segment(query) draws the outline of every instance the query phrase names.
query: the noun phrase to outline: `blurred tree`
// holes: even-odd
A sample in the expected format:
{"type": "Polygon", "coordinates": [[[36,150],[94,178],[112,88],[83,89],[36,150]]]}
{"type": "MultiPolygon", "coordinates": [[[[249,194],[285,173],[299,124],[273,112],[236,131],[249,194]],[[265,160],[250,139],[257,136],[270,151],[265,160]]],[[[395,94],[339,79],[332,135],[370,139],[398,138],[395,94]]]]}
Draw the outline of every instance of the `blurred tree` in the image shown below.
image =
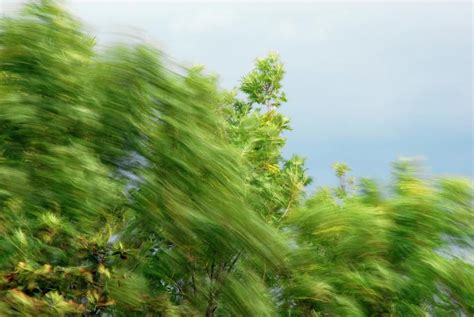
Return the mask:
{"type": "Polygon", "coordinates": [[[348,175],[350,168],[343,162],[333,166],[340,183],[336,189],[323,188],[307,199],[303,189],[310,183],[302,157],[283,158],[282,151],[290,121],[278,111],[287,99],[281,87],[285,68],[275,53],[256,60],[255,68],[243,78],[238,88],[230,93],[219,89],[215,78],[199,68],[183,69],[169,63],[159,51],[145,44],[116,46],[96,54],[93,38],[83,32],[80,25],[52,0],[30,2],[18,16],[2,18],[0,28],[0,255],[0,316],[63,316],[67,315],[126,316],[275,316],[426,316],[474,315],[474,264],[459,256],[459,249],[472,252],[474,233],[472,181],[460,179],[426,180],[419,176],[413,164],[401,161],[395,165],[393,192],[385,196],[372,180],[362,179],[357,189],[348,175]]]}
{"type": "Polygon", "coordinates": [[[224,122],[218,115],[217,108],[221,101],[214,78],[203,75],[200,69],[191,69],[185,77],[180,78],[171,73],[159,73],[149,84],[155,87],[152,95],[155,100],[155,120],[145,128],[146,140],[142,153],[148,163],[139,173],[143,183],[133,194],[133,204],[136,215],[128,236],[130,240],[137,241],[141,237],[138,248],[144,252],[143,270],[158,290],[171,292],[174,303],[181,306],[189,314],[198,314],[204,311],[206,316],[214,316],[219,310],[236,315],[247,315],[252,314],[269,315],[273,306],[259,276],[254,274],[254,267],[248,262],[244,264],[238,263],[244,258],[256,257],[269,265],[279,265],[286,249],[275,229],[266,225],[246,202],[245,189],[238,152],[224,137],[224,122]],[[225,308],[219,305],[222,298],[227,298],[225,308]]]}
{"type": "Polygon", "coordinates": [[[90,140],[100,127],[99,112],[95,107],[94,92],[89,75],[93,59],[93,39],[81,33],[79,24],[66,13],[49,0],[27,4],[18,18],[3,18],[0,31],[0,155],[1,159],[0,174],[0,233],[0,269],[6,277],[0,281],[0,315],[62,314],[76,312],[99,312],[102,308],[111,304],[104,288],[110,276],[107,266],[108,240],[116,217],[120,214],[125,197],[120,191],[122,184],[110,176],[110,169],[100,162],[90,140]]]}
{"type": "Polygon", "coordinates": [[[472,209],[473,195],[471,182],[464,180],[441,180],[433,184],[416,176],[413,165],[406,162],[396,163],[394,185],[395,195],[383,199],[372,181],[363,180],[361,194],[345,195],[339,203],[329,190],[321,190],[306,202],[304,206],[294,213],[288,223],[294,233],[297,246],[291,256],[294,270],[286,283],[284,295],[285,309],[299,315],[421,316],[432,315],[439,316],[472,315],[474,307],[472,295],[474,279],[472,263],[462,260],[453,248],[464,246],[472,249],[474,218],[472,209]]]}

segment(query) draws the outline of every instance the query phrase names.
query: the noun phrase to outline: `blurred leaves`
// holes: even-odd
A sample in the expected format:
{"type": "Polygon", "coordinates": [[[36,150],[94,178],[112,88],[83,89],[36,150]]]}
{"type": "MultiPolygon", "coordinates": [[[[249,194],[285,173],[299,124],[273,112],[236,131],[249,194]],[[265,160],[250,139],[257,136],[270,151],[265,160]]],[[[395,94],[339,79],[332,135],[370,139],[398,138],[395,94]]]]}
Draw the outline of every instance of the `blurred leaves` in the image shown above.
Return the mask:
{"type": "Polygon", "coordinates": [[[30,1],[17,16],[1,18],[0,31],[0,255],[0,316],[332,316],[468,316],[474,314],[473,260],[461,255],[473,253],[474,226],[472,181],[465,179],[429,179],[421,177],[418,166],[406,160],[396,163],[390,193],[366,178],[357,183],[349,174],[351,168],[343,162],[333,166],[340,183],[337,188],[322,188],[309,197],[304,188],[311,182],[302,157],[283,158],[284,133],[291,129],[289,120],[277,110],[287,101],[282,85],[284,66],[275,52],[256,60],[255,66],[233,91],[221,91],[215,76],[208,75],[202,67],[185,69],[171,63],[161,52],[147,44],[117,45],[102,51],[96,50],[94,38],[83,31],[82,26],[53,0],[30,1]]]}
{"type": "Polygon", "coordinates": [[[461,180],[439,180],[434,182],[416,177],[414,166],[401,169],[396,166],[394,186],[395,194],[385,198],[381,197],[372,181],[364,180],[361,194],[346,195],[341,202],[328,191],[320,191],[293,214],[287,225],[293,228],[299,248],[291,254],[294,270],[287,283],[286,290],[288,298],[300,303],[297,307],[324,314],[339,314],[342,308],[368,316],[398,316],[434,314],[438,316],[469,315],[473,313],[473,302],[469,295],[470,283],[457,280],[462,276],[468,281],[472,281],[472,263],[463,261],[453,250],[463,245],[472,250],[472,236],[474,225],[474,217],[472,209],[472,183],[461,180]],[[322,291],[311,287],[315,283],[323,283],[331,292],[322,297],[322,291]]]}

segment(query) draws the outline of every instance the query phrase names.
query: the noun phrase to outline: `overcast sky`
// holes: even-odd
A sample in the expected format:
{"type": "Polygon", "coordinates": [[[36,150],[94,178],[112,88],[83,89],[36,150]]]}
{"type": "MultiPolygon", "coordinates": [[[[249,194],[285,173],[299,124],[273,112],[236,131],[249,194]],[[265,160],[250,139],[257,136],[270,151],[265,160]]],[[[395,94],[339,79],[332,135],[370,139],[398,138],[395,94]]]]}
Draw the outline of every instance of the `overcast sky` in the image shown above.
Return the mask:
{"type": "Polygon", "coordinates": [[[298,154],[307,158],[307,165],[316,185],[335,184],[330,167],[334,161],[345,161],[351,166],[356,176],[367,176],[382,180],[388,178],[391,163],[399,157],[424,157],[426,168],[435,174],[473,176],[472,134],[473,130],[472,87],[472,6],[471,2],[422,3],[340,2],[292,3],[253,3],[180,2],[176,3],[120,1],[69,1],[69,7],[104,44],[117,37],[113,34],[131,34],[155,43],[175,60],[186,65],[203,64],[211,71],[218,73],[223,87],[230,88],[235,87],[243,75],[250,70],[254,59],[271,51],[279,51],[287,71],[284,87],[289,100],[281,110],[290,117],[294,130],[289,134],[285,155],[298,154]]]}

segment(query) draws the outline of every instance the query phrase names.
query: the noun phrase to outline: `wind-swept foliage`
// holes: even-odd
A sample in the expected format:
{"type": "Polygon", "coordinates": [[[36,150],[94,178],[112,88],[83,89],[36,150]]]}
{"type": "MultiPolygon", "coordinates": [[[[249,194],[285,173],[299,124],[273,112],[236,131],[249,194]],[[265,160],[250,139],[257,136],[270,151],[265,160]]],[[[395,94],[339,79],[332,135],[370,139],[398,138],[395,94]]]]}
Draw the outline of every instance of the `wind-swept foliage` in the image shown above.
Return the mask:
{"type": "Polygon", "coordinates": [[[472,211],[473,192],[471,183],[466,180],[439,180],[433,183],[415,176],[414,166],[402,161],[395,167],[394,194],[387,198],[378,193],[375,184],[367,180],[361,186],[361,195],[346,196],[341,202],[330,190],[321,190],[292,215],[287,225],[293,227],[298,248],[292,255],[294,274],[289,278],[286,288],[287,300],[301,313],[312,312],[331,315],[390,316],[424,316],[429,313],[438,316],[469,315],[473,313],[472,288],[474,278],[472,265],[458,258],[453,247],[469,246],[473,237],[474,219],[472,211]]]}
{"type": "Polygon", "coordinates": [[[103,51],[96,50],[93,37],[84,32],[79,22],[54,1],[46,0],[29,2],[17,16],[2,18],[0,28],[0,255],[0,316],[403,316],[449,316],[474,314],[474,270],[471,259],[461,257],[461,251],[472,252],[474,233],[472,181],[462,179],[423,179],[410,163],[400,162],[395,165],[392,191],[381,191],[373,181],[363,179],[356,183],[348,174],[351,169],[343,163],[333,165],[340,184],[337,188],[318,189],[312,196],[304,192],[310,181],[302,157],[283,158],[284,133],[290,129],[289,120],[278,111],[287,100],[282,87],[284,67],[276,53],[256,60],[255,66],[232,92],[221,90],[216,78],[199,68],[186,69],[170,63],[161,52],[147,44],[113,46],[103,51]]]}

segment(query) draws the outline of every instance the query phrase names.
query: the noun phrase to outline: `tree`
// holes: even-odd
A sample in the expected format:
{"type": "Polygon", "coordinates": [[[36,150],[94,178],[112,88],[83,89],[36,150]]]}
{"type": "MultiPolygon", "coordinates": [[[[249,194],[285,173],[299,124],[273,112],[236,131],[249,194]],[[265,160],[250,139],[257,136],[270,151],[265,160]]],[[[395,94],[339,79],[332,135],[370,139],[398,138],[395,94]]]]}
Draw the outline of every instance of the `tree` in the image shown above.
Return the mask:
{"type": "Polygon", "coordinates": [[[350,168],[343,162],[333,166],[340,183],[336,189],[322,188],[308,198],[304,189],[310,182],[302,157],[283,158],[282,151],[285,144],[284,133],[290,129],[289,120],[278,111],[287,100],[282,85],[284,66],[275,52],[256,60],[255,66],[234,91],[226,92],[219,88],[217,80],[200,68],[182,68],[169,62],[160,51],[146,44],[120,45],[97,52],[93,38],[83,32],[80,24],[52,0],[30,2],[18,16],[2,18],[0,29],[0,255],[0,315],[5,316],[182,316],[312,316],[414,316],[430,314],[435,316],[472,315],[474,311],[474,264],[459,256],[460,248],[471,251],[474,233],[472,181],[461,179],[423,179],[411,162],[396,163],[392,192],[384,193],[375,182],[363,178],[357,186],[348,175],[350,168]]]}
{"type": "Polygon", "coordinates": [[[246,184],[254,207],[269,223],[277,223],[284,217],[293,206],[298,204],[304,189],[311,181],[306,172],[303,159],[298,156],[294,156],[289,159],[284,159],[281,152],[285,144],[284,132],[290,130],[289,119],[276,110],[287,100],[281,84],[284,74],[284,68],[276,53],[270,53],[267,57],[256,60],[255,67],[251,72],[244,77],[239,88],[246,98],[243,100],[236,97],[237,91],[229,93],[223,111],[227,119],[227,134],[230,141],[240,149],[243,163],[244,161],[246,184]]]}
{"type": "Polygon", "coordinates": [[[321,190],[306,202],[304,207],[295,212],[288,224],[293,230],[298,246],[292,256],[294,271],[286,285],[286,309],[301,315],[313,313],[325,315],[396,316],[421,316],[432,314],[438,316],[471,315],[474,307],[471,292],[474,279],[472,264],[458,257],[451,247],[468,246],[472,241],[474,219],[472,211],[473,192],[471,182],[464,180],[443,179],[433,183],[416,176],[412,163],[402,162],[396,165],[394,187],[395,195],[382,199],[374,183],[366,180],[362,183],[361,194],[345,196],[340,203],[329,190],[321,190]]]}
{"type": "Polygon", "coordinates": [[[107,251],[107,236],[124,201],[120,191],[121,184],[110,176],[110,170],[99,161],[90,140],[99,124],[88,74],[92,63],[94,41],[81,33],[78,23],[54,4],[48,1],[28,4],[18,18],[5,18],[2,22],[0,37],[1,110],[0,119],[1,192],[0,203],[1,208],[0,269],[6,277],[0,284],[1,293],[1,315],[18,314],[59,314],[100,310],[100,306],[108,305],[107,296],[103,293],[105,268],[104,255],[107,251]],[[83,298],[91,298],[84,306],[83,298]]]}
{"type": "Polygon", "coordinates": [[[139,233],[147,247],[139,246],[141,250],[154,249],[144,262],[144,270],[149,278],[157,282],[158,289],[171,290],[174,303],[188,308],[187,313],[205,312],[206,316],[214,316],[222,300],[232,296],[232,300],[227,301],[225,310],[234,314],[248,314],[259,311],[266,316],[271,308],[259,279],[253,272],[253,266],[237,264],[241,259],[251,257],[259,258],[269,265],[281,263],[281,254],[285,249],[275,230],[265,224],[246,202],[238,152],[225,138],[223,121],[217,116],[220,98],[213,78],[202,75],[199,70],[192,69],[185,78],[176,78],[170,73],[154,79],[150,84],[155,86],[156,110],[156,123],[146,128],[147,142],[143,154],[149,165],[139,173],[144,183],[133,193],[133,203],[137,218],[129,239],[135,240],[139,233]],[[241,297],[243,288],[253,302],[241,297]],[[163,80],[168,76],[174,80],[163,80]]]}

